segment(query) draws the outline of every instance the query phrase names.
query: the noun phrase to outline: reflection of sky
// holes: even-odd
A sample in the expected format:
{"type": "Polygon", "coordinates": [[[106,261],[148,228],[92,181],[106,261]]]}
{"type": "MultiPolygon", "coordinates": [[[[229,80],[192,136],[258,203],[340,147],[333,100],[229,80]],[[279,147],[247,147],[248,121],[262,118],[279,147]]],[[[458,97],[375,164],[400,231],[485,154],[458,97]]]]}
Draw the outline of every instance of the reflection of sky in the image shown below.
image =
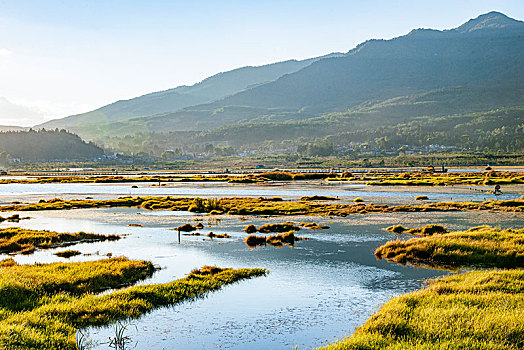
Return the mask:
{"type": "MultiPolygon", "coordinates": [[[[105,208],[68,211],[30,212],[32,219],[22,221],[18,224],[2,223],[0,227],[13,226],[69,232],[82,230],[90,232],[125,235],[120,241],[76,245],[71,248],[92,255],[72,257],[69,261],[77,261],[99,259],[110,253],[135,259],[147,259],[162,267],[152,278],[140,283],[165,283],[184,276],[193,268],[205,265],[215,265],[227,267],[264,267],[270,270],[270,275],[229,286],[205,299],[168,308],[162,308],[134,321],[127,334],[138,341],[136,349],[160,349],[164,348],[203,349],[217,348],[234,349],[289,349],[293,345],[310,348],[350,333],[391,297],[420,287],[423,279],[433,277],[443,272],[403,266],[376,260],[373,253],[376,247],[394,237],[382,228],[400,222],[411,227],[432,223],[441,223],[451,228],[461,229],[485,223],[505,227],[519,224],[522,218],[514,213],[408,213],[357,215],[344,218],[295,217],[273,218],[223,216],[221,221],[214,221],[213,217],[166,211],[151,212],[136,208],[105,208]],[[300,230],[299,235],[308,236],[311,240],[297,242],[295,248],[264,247],[250,249],[241,241],[247,235],[241,230],[248,224],[260,225],[269,222],[289,221],[315,221],[332,226],[327,230],[312,231],[300,230]],[[200,219],[206,227],[201,232],[229,233],[232,239],[211,241],[206,237],[183,236],[180,245],[173,227],[200,219]],[[129,227],[130,223],[141,224],[145,227],[129,227]]],[[[41,250],[32,255],[16,255],[15,259],[21,263],[67,261],[52,255],[59,249],[41,250]]],[[[91,331],[90,338],[106,340],[113,332],[110,327],[91,331]]]]}
{"type": "Polygon", "coordinates": [[[293,197],[297,198],[303,196],[321,195],[345,198],[366,197],[397,198],[412,199],[419,195],[429,195],[430,199],[445,200],[468,200],[481,201],[492,198],[503,199],[519,198],[524,190],[524,186],[512,186],[509,193],[503,185],[503,195],[495,196],[484,191],[493,189],[490,187],[449,186],[443,187],[395,187],[367,186],[360,184],[336,184],[322,185],[306,183],[294,184],[290,186],[280,186],[238,185],[223,183],[200,183],[170,184],[160,187],[142,183],[138,184],[139,188],[131,188],[132,184],[79,184],[71,183],[67,184],[0,184],[0,197],[39,195],[50,195],[54,196],[69,195],[87,196],[92,195],[122,196],[131,195],[135,196],[139,195],[208,196],[264,196],[268,197],[275,196],[293,197]]]}

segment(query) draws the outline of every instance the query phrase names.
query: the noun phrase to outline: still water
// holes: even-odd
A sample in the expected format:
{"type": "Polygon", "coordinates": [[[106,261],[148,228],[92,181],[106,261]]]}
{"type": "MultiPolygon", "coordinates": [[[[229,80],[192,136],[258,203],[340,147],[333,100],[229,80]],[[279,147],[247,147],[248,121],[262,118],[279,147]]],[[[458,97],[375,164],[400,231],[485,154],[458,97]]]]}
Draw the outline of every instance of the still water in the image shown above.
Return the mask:
{"type": "Polygon", "coordinates": [[[149,183],[119,184],[59,183],[43,184],[0,184],[0,204],[6,204],[11,201],[24,199],[28,201],[34,201],[59,197],[65,199],[82,199],[88,196],[97,199],[114,198],[120,196],[192,196],[213,197],[236,196],[263,196],[267,197],[276,196],[295,199],[304,196],[320,195],[336,197],[349,200],[359,197],[379,203],[396,204],[413,202],[415,197],[421,195],[428,195],[430,201],[483,201],[494,198],[501,200],[517,198],[524,194],[524,186],[520,185],[502,186],[504,194],[497,196],[488,193],[489,190],[493,190],[492,186],[442,186],[430,187],[396,186],[392,187],[384,186],[367,186],[363,184],[338,183],[319,181],[295,183],[278,182],[267,184],[235,184],[215,182],[189,183],[168,183],[160,185],[149,183]]]}

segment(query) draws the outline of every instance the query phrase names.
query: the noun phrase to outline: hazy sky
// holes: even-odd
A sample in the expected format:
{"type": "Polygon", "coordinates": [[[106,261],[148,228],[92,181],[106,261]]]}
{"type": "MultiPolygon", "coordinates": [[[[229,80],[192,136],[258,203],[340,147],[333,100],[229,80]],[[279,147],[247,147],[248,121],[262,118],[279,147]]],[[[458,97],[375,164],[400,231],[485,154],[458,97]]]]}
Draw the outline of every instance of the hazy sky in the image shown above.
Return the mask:
{"type": "Polygon", "coordinates": [[[150,92],[195,83],[215,73],[247,65],[260,65],[293,58],[302,59],[337,51],[346,52],[362,41],[372,38],[390,38],[405,34],[414,28],[450,29],[482,13],[496,10],[518,19],[524,19],[524,0],[412,0],[313,1],[301,0],[188,1],[122,0],[0,0],[0,125],[31,125],[50,119],[91,110],[119,99],[126,99],[150,92]],[[6,109],[27,112],[27,116],[14,118],[6,109]]]}

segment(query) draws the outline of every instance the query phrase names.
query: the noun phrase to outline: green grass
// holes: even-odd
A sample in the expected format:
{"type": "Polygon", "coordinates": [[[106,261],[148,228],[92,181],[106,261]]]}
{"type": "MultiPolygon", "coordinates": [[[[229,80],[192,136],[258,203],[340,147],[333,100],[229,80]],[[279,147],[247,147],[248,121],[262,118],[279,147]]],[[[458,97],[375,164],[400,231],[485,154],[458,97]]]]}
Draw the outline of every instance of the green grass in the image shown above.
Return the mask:
{"type": "Polygon", "coordinates": [[[45,249],[57,247],[63,245],[69,245],[84,242],[93,242],[111,240],[111,241],[121,239],[116,235],[104,235],[81,232],[73,233],[62,233],[50,231],[29,230],[18,228],[7,228],[5,229],[0,229],[0,253],[15,253],[30,254],[37,248],[45,249]]]}
{"type": "Polygon", "coordinates": [[[486,226],[480,226],[466,231],[435,234],[419,238],[413,238],[406,241],[398,240],[389,242],[374,251],[377,258],[402,264],[409,263],[415,265],[421,265],[440,268],[458,268],[470,266],[481,267],[494,267],[505,268],[524,267],[524,229],[516,230],[503,230],[486,226]]]}
{"type": "Polygon", "coordinates": [[[86,327],[107,325],[112,322],[137,317],[159,307],[177,304],[183,301],[201,297],[226,285],[248,278],[264,275],[268,272],[263,269],[230,269],[204,268],[200,271],[194,271],[187,277],[165,284],[134,286],[107,294],[92,294],[108,287],[118,287],[125,283],[132,283],[149,275],[154,270],[150,262],[130,261],[124,258],[116,258],[97,262],[20,266],[14,264],[12,260],[0,262],[0,280],[2,284],[1,291],[11,299],[1,298],[3,302],[0,308],[0,349],[44,349],[71,350],[76,349],[75,336],[77,329],[86,327]]]}
{"type": "Polygon", "coordinates": [[[321,349],[330,350],[356,349],[363,350],[438,350],[446,349],[515,350],[524,348],[524,269],[510,270],[476,271],[435,280],[431,282],[427,288],[392,299],[387,303],[351,336],[321,349]]]}

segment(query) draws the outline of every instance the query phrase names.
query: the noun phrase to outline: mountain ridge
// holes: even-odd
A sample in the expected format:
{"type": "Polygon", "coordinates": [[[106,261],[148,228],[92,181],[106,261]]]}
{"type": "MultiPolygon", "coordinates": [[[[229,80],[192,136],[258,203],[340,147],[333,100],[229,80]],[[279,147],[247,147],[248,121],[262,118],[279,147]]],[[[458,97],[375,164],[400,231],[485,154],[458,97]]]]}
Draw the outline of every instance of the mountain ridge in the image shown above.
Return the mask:
{"type": "MultiPolygon", "coordinates": [[[[479,111],[480,106],[485,110],[524,105],[524,46],[524,22],[512,19],[498,12],[490,12],[468,21],[458,27],[446,30],[414,29],[407,34],[389,40],[377,39],[368,40],[343,54],[337,54],[319,59],[293,72],[285,74],[270,82],[256,84],[236,93],[211,102],[185,107],[176,111],[131,118],[113,123],[104,123],[74,130],[87,138],[101,140],[105,137],[132,134],[137,132],[210,131],[223,127],[263,122],[274,123],[300,121],[354,109],[366,104],[380,104],[392,99],[426,93],[443,89],[447,91],[463,91],[447,94],[445,99],[437,99],[435,103],[411,101],[405,103],[409,111],[405,119],[397,120],[398,105],[391,112],[390,119],[384,111],[381,121],[409,123],[409,118],[445,115],[457,111],[464,113],[479,111]]],[[[334,126],[330,132],[338,132],[334,126]]]]}

